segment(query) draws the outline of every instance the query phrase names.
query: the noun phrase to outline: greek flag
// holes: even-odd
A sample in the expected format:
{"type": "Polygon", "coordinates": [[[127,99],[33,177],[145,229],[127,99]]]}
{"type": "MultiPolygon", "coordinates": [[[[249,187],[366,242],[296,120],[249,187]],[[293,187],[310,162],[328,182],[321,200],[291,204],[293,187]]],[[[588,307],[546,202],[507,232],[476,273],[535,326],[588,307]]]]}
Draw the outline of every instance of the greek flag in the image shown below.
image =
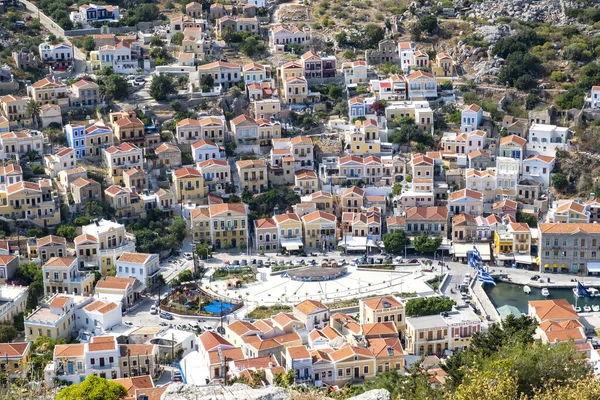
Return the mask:
{"type": "Polygon", "coordinates": [[[472,253],[474,257],[477,261],[483,261],[480,253],[476,247],[477,246],[473,245],[473,251],[472,253]]]}
{"type": "Polygon", "coordinates": [[[478,268],[478,280],[484,283],[489,283],[494,285],[495,286],[496,285],[494,279],[490,276],[488,272],[486,272],[482,267],[478,268]]]}
{"type": "Polygon", "coordinates": [[[469,252],[469,264],[472,268],[476,269],[479,268],[479,263],[475,258],[472,252],[469,252]]]}

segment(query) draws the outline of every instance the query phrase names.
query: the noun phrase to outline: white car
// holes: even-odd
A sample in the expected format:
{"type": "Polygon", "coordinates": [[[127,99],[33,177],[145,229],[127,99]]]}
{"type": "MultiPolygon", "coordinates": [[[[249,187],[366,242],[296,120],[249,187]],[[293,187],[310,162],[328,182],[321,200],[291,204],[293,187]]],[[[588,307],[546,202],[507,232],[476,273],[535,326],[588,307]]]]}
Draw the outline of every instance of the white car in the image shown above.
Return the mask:
{"type": "Polygon", "coordinates": [[[195,330],[199,328],[199,324],[196,322],[191,322],[190,321],[189,326],[192,330],[195,330]]]}
{"type": "Polygon", "coordinates": [[[134,326],[133,322],[129,321],[124,321],[123,324],[127,326],[131,326],[130,327],[134,326]]]}
{"type": "Polygon", "coordinates": [[[154,305],[152,305],[150,309],[150,313],[154,315],[158,313],[158,308],[154,305]]]}
{"type": "Polygon", "coordinates": [[[213,327],[208,325],[206,325],[203,327],[205,331],[213,331],[213,327]]]}
{"type": "Polygon", "coordinates": [[[403,261],[403,257],[401,256],[396,257],[394,260],[396,263],[401,263],[403,261]]]}
{"type": "Polygon", "coordinates": [[[190,260],[194,259],[193,258],[193,257],[192,253],[184,253],[184,255],[185,259],[190,260]]]}

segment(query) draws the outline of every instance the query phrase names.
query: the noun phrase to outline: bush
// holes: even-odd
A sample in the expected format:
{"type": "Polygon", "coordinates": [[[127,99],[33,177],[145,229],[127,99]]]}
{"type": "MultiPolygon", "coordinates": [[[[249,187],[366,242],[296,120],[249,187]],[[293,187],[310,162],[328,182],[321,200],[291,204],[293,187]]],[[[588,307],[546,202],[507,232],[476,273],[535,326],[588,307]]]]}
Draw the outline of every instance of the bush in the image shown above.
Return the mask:
{"type": "Polygon", "coordinates": [[[409,299],[406,304],[406,317],[414,317],[432,315],[441,314],[439,313],[451,311],[453,306],[456,304],[455,301],[449,298],[435,297],[431,297],[427,298],[423,298],[409,299]]]}

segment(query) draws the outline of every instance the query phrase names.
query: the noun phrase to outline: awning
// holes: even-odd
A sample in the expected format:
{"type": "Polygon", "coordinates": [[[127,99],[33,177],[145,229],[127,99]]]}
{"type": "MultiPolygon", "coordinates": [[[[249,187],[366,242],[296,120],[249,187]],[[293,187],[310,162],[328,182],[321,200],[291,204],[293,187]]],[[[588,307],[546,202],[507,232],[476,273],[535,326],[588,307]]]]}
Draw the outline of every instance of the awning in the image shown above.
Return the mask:
{"type": "Polygon", "coordinates": [[[558,268],[558,264],[554,263],[556,264],[553,264],[553,268],[556,269],[558,268]]]}
{"type": "Polygon", "coordinates": [[[367,237],[362,237],[346,236],[338,242],[338,246],[345,248],[350,251],[365,251],[367,247],[367,237]]]}
{"type": "Polygon", "coordinates": [[[596,262],[592,263],[587,262],[587,268],[588,272],[600,272],[600,263],[596,262]]]}
{"type": "Polygon", "coordinates": [[[549,264],[545,264],[544,267],[545,269],[549,269],[550,265],[549,264]]]}
{"type": "Polygon", "coordinates": [[[288,250],[299,250],[302,246],[303,248],[303,243],[301,239],[299,238],[292,238],[288,239],[280,239],[280,243],[282,247],[286,248],[288,250]]]}
{"type": "MultiPolygon", "coordinates": [[[[461,258],[467,258],[467,252],[473,251],[473,243],[453,243],[452,246],[452,254],[454,254],[454,257],[461,258]]],[[[475,245],[480,253],[483,261],[491,261],[491,253],[489,243],[476,243],[475,245]]]]}
{"type": "Polygon", "coordinates": [[[518,254],[514,256],[514,258],[517,263],[526,264],[534,264],[535,262],[535,257],[528,255],[518,255],[518,254]]]}
{"type": "Polygon", "coordinates": [[[564,262],[562,265],[561,263],[561,268],[564,269],[568,268],[567,267],[567,266],[564,262]]]}

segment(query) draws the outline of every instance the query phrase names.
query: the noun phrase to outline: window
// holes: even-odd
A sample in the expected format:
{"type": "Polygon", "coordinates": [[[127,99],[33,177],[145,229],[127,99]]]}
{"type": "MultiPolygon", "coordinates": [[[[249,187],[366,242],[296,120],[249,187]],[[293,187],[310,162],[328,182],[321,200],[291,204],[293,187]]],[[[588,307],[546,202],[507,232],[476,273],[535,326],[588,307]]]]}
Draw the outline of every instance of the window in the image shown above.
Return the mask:
{"type": "Polygon", "coordinates": [[[342,377],[343,375],[343,371],[342,369],[338,369],[338,377],[342,377]]]}
{"type": "Polygon", "coordinates": [[[351,374],[351,368],[346,368],[346,376],[350,376],[351,374]]]}
{"type": "Polygon", "coordinates": [[[369,373],[369,369],[368,366],[365,365],[363,368],[363,372],[364,374],[368,374],[369,373]]]}

